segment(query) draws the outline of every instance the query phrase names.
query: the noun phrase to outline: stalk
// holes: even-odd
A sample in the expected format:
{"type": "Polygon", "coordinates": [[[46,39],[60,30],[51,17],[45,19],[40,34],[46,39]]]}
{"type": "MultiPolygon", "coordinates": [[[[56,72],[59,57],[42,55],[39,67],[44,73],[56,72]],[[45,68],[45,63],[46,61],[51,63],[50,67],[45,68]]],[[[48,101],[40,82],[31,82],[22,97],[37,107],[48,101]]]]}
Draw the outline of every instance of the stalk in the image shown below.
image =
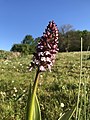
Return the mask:
{"type": "Polygon", "coordinates": [[[85,77],[84,84],[84,114],[85,120],[86,120],[86,79],[85,77]]]}
{"type": "Polygon", "coordinates": [[[79,108],[80,95],[80,89],[81,85],[82,73],[82,36],[81,38],[81,49],[80,62],[80,76],[79,83],[78,96],[77,103],[76,116],[76,120],[77,120],[79,110],[78,106],[79,108]]]}
{"type": "Polygon", "coordinates": [[[31,91],[31,83],[30,85],[28,97],[27,106],[26,119],[27,120],[33,120],[32,117],[33,119],[34,106],[34,102],[36,94],[37,87],[38,83],[39,71],[40,73],[39,69],[40,68],[38,68],[35,79],[32,92],[31,91]]]}

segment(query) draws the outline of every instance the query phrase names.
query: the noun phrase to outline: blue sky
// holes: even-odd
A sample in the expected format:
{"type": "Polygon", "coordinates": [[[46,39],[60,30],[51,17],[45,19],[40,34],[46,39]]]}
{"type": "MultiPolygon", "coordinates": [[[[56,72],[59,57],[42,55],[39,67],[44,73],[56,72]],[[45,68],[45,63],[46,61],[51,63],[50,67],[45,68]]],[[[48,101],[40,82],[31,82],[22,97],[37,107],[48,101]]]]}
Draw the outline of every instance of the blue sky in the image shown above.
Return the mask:
{"type": "Polygon", "coordinates": [[[9,51],[14,43],[20,43],[24,38],[28,34],[33,36],[33,38],[36,38],[42,36],[44,31],[50,20],[54,20],[58,27],[58,28],[63,25],[65,24],[69,24],[72,25],[75,30],[86,30],[90,31],[90,0],[0,0],[0,49],[9,51]]]}

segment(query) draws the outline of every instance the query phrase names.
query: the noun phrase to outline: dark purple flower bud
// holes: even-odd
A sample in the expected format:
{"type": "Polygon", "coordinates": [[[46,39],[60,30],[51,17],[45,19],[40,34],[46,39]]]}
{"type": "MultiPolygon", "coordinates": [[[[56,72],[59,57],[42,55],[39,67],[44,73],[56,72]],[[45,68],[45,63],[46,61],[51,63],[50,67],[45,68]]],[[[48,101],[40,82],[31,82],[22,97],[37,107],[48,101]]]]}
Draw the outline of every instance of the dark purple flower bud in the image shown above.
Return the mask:
{"type": "Polygon", "coordinates": [[[31,63],[30,70],[31,72],[32,68],[34,68],[36,66],[38,67],[40,71],[46,71],[48,68],[50,72],[51,70],[51,66],[52,68],[54,61],[55,63],[56,53],[57,53],[59,49],[58,48],[58,29],[55,23],[53,22],[55,21],[50,21],[46,29],[45,28],[45,32],[44,32],[42,37],[41,37],[40,41],[37,46],[36,49],[36,51],[33,55],[33,62],[31,63]]]}

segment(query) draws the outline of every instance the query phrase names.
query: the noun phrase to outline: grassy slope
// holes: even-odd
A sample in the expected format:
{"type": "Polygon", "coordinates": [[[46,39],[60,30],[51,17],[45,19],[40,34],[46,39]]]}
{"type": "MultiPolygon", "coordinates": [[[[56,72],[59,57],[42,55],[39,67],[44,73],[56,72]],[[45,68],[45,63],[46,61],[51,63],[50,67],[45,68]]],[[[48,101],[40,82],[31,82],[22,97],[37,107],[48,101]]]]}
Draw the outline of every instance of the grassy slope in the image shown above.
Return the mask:
{"type": "MultiPolygon", "coordinates": [[[[53,68],[52,67],[52,72],[41,73],[40,76],[37,94],[38,94],[39,99],[42,113],[42,116],[43,120],[57,120],[60,114],[75,105],[77,98],[78,88],[80,69],[80,53],[78,52],[70,53],[59,53],[57,56],[56,62],[53,68]],[[61,106],[61,103],[64,103],[64,107],[61,106]]],[[[24,56],[16,56],[15,54],[8,52],[2,51],[4,52],[0,52],[0,107],[1,111],[0,120],[24,120],[25,118],[25,110],[27,98],[28,89],[30,80],[32,84],[34,79],[35,73],[35,69],[31,72],[28,71],[28,67],[30,63],[32,55],[24,56]]],[[[87,91],[89,98],[90,96],[90,59],[88,59],[90,56],[90,52],[83,52],[83,69],[82,74],[83,72],[83,78],[82,80],[88,78],[87,81],[87,91]]],[[[82,82],[82,87],[83,85],[83,81],[82,82]]]]}

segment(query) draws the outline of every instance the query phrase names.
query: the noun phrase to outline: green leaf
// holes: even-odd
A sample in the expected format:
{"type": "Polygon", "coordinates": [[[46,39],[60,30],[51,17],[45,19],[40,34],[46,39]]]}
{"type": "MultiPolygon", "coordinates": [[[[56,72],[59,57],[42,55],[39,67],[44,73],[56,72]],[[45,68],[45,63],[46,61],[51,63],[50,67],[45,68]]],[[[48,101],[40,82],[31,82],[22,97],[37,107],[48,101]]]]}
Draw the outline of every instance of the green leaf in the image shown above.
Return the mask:
{"type": "Polygon", "coordinates": [[[39,70],[38,68],[35,79],[33,86],[33,88],[31,91],[31,84],[30,84],[28,97],[27,106],[26,119],[27,120],[41,120],[41,116],[39,103],[37,98],[36,93],[38,81],[39,70]]]}
{"type": "Polygon", "coordinates": [[[75,113],[76,107],[76,106],[71,110],[69,110],[61,116],[58,120],[70,120],[70,119],[73,115],[74,111],[75,113]]]}
{"type": "Polygon", "coordinates": [[[40,107],[37,96],[36,95],[35,99],[34,103],[35,102],[34,106],[35,104],[34,108],[33,119],[34,120],[41,120],[41,114],[40,107]]]}

